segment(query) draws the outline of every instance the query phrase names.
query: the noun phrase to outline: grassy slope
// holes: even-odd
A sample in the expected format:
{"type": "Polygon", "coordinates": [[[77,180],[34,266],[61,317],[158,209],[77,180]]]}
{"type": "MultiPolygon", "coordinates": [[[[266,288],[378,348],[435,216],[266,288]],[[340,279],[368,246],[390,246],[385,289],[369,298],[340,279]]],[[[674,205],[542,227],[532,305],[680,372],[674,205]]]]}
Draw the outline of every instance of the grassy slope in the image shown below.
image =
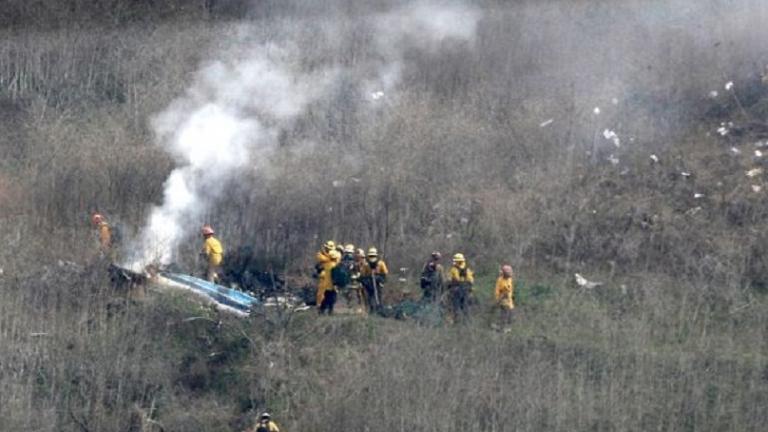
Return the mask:
{"type": "Polygon", "coordinates": [[[389,430],[402,428],[425,430],[757,430],[766,420],[768,350],[761,336],[768,307],[763,299],[736,313],[719,317],[710,309],[689,317],[683,311],[659,318],[653,327],[641,304],[624,296],[606,298],[608,292],[579,293],[570,287],[522,288],[520,310],[511,333],[503,334],[488,330],[488,312],[480,305],[474,322],[467,326],[431,327],[413,322],[343,316],[322,319],[310,312],[286,316],[273,312],[243,320],[219,314],[178,293],[153,292],[143,303],[125,302],[104,287],[102,278],[72,273],[68,284],[27,285],[24,291],[4,290],[1,301],[3,322],[2,343],[7,351],[3,364],[4,381],[2,426],[3,430],[84,430],[115,431],[137,426],[147,414],[169,430],[235,431],[255,412],[269,408],[289,430],[389,430]],[[46,331],[48,336],[30,337],[31,331],[46,331]]]}
{"type": "MultiPolygon", "coordinates": [[[[748,139],[705,137],[716,124],[739,110],[725,105],[723,117],[701,120],[669,147],[652,135],[620,155],[632,173],[578,156],[564,175],[559,135],[536,126],[554,108],[536,99],[538,89],[532,81],[524,101],[491,98],[503,83],[468,79],[471,83],[490,83],[488,89],[468,86],[473,104],[463,107],[423,101],[420,93],[398,106],[400,115],[380,128],[405,131],[401,151],[410,152],[409,140],[438,148],[460,144],[481,129],[483,154],[515,154],[486,169],[516,167],[515,176],[487,190],[469,187],[483,209],[471,247],[483,255],[478,296],[487,301],[499,252],[520,265],[520,308],[512,334],[489,332],[487,309],[468,327],[424,327],[408,322],[343,317],[319,320],[311,313],[287,319],[272,315],[243,321],[221,317],[178,295],[156,294],[140,305],[120,300],[97,268],[71,271],[42,266],[62,257],[88,263],[89,249],[83,240],[88,209],[108,202],[110,211],[130,222],[141,222],[146,202],[156,199],[172,161],[153,146],[145,119],[178,95],[206,52],[198,50],[226,32],[226,25],[179,22],[109,30],[88,25],[54,31],[8,31],[0,44],[3,109],[0,116],[3,185],[20,185],[24,199],[8,199],[14,188],[3,188],[4,248],[0,253],[7,275],[0,277],[0,430],[95,431],[154,430],[149,416],[169,430],[239,430],[252,413],[269,408],[288,430],[533,430],[760,430],[766,422],[768,398],[768,308],[761,285],[762,229],[767,212],[760,195],[752,194],[742,172],[752,167],[748,139]],[[570,285],[571,273],[585,269],[607,285],[582,293],[570,285]],[[489,114],[485,110],[519,104],[536,112],[489,114]],[[702,189],[708,196],[702,211],[688,213],[699,204],[691,196],[702,189]],[[746,148],[742,158],[725,158],[730,144],[746,148]],[[648,163],[650,151],[659,153],[662,165],[648,163]],[[691,182],[678,177],[681,170],[695,172],[691,182]],[[659,220],[649,229],[640,226],[655,215],[659,220]]],[[[488,53],[478,59],[479,77],[510,44],[498,22],[485,28],[488,53]]],[[[435,94],[445,90],[430,70],[467,71],[439,58],[414,72],[414,85],[432,83],[435,94]]],[[[286,188],[303,207],[310,193],[288,182],[286,188]]],[[[266,227],[301,209],[277,209],[266,227]]],[[[681,81],[693,80],[693,73],[662,73],[681,81]]],[[[403,247],[403,261],[424,253],[403,247]]],[[[526,41],[514,53],[525,66],[526,41]]],[[[375,156],[399,163],[386,148],[375,156]]],[[[515,77],[530,73],[522,67],[506,71],[515,77]]],[[[544,66],[531,59],[534,76],[544,66]]],[[[680,64],[679,71],[706,70],[680,64]]],[[[408,189],[397,196],[408,203],[408,189]]],[[[565,120],[566,108],[553,111],[565,120]]],[[[572,114],[575,123],[589,120],[572,114]]],[[[309,218],[299,212],[297,223],[309,218]]]]}

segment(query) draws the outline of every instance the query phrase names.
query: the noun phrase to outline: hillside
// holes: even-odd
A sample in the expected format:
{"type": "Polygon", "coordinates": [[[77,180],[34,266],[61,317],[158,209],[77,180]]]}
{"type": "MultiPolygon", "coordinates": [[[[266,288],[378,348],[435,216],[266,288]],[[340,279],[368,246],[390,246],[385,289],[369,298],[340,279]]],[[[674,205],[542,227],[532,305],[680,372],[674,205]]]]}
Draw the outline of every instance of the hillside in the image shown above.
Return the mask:
{"type": "Polygon", "coordinates": [[[386,1],[48,1],[10,1],[0,15],[0,241],[0,396],[0,431],[241,431],[260,411],[269,410],[285,431],[477,430],[488,431],[761,430],[768,420],[768,271],[767,250],[768,66],[768,6],[757,0],[727,2],[659,1],[386,1]],[[418,272],[432,250],[464,253],[477,273],[477,304],[467,325],[451,325],[433,317],[401,319],[259,309],[242,319],[208,307],[186,295],[149,285],[146,298],[136,299],[110,280],[89,216],[98,210],[122,229],[117,263],[142,269],[149,263],[197,273],[200,225],[212,223],[225,246],[225,257],[246,259],[258,271],[275,271],[295,293],[312,278],[313,256],[327,238],[380,249],[393,272],[389,302],[403,289],[418,292],[418,272]],[[493,331],[492,287],[501,263],[515,266],[518,308],[509,332],[493,331]],[[589,290],[574,283],[576,272],[602,284],[589,290]]]}

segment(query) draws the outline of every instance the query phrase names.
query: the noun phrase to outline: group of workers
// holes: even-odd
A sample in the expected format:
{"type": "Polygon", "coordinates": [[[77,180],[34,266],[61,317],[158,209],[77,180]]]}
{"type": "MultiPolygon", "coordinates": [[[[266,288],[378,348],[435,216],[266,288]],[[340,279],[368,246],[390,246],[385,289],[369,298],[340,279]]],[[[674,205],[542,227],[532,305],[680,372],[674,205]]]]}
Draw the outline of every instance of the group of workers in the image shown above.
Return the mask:
{"type": "MultiPolygon", "coordinates": [[[[320,314],[332,314],[340,293],[345,299],[348,307],[356,308],[358,312],[379,312],[384,304],[385,286],[389,272],[388,266],[374,246],[366,251],[357,248],[352,244],[341,245],[328,240],[315,255],[315,276],[317,280],[316,305],[320,314]]],[[[441,252],[433,252],[421,270],[420,281],[423,302],[439,305],[447,309],[448,319],[454,322],[468,318],[470,304],[474,303],[474,274],[462,252],[452,256],[452,264],[446,273],[441,263],[442,257],[441,252]]],[[[202,228],[203,245],[200,253],[205,265],[204,275],[207,280],[214,283],[220,282],[221,267],[224,257],[224,250],[211,225],[206,224],[202,228]]],[[[513,272],[511,265],[506,264],[501,266],[495,287],[495,302],[501,312],[501,320],[508,324],[515,306],[513,272]]],[[[92,221],[98,232],[99,248],[102,256],[112,256],[112,230],[106,218],[101,213],[93,213],[92,221]]]]}
{"type": "Polygon", "coordinates": [[[332,314],[340,291],[350,305],[356,299],[359,309],[365,308],[370,311],[374,311],[382,307],[383,287],[389,272],[388,268],[384,260],[380,257],[377,249],[372,247],[366,253],[361,249],[356,249],[351,243],[345,246],[337,245],[332,241],[327,241],[316,255],[315,276],[317,280],[316,302],[320,314],[332,314]]]}
{"type": "MultiPolygon", "coordinates": [[[[370,248],[367,253],[351,244],[341,246],[332,241],[327,241],[316,255],[316,270],[317,286],[316,302],[320,314],[332,314],[340,291],[347,301],[347,305],[351,307],[355,298],[360,309],[374,312],[382,307],[386,281],[389,272],[386,264],[375,247],[370,248]]],[[[470,304],[474,301],[474,273],[468,265],[465,256],[461,253],[456,253],[453,257],[451,266],[446,273],[441,263],[442,255],[436,251],[431,254],[420,275],[420,285],[422,292],[422,303],[432,303],[446,307],[448,312],[448,319],[454,322],[468,318],[470,304]]],[[[505,264],[501,269],[495,288],[495,301],[500,310],[503,322],[508,323],[515,306],[513,272],[511,265],[505,264]]]]}

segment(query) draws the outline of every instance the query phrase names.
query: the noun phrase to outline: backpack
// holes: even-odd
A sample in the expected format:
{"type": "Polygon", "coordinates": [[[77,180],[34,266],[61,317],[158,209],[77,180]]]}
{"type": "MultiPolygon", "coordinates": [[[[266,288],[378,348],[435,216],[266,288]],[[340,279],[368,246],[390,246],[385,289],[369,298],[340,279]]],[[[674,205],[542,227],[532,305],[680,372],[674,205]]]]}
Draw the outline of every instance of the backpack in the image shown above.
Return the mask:
{"type": "Polygon", "coordinates": [[[337,264],[331,271],[331,278],[334,285],[341,288],[346,287],[351,281],[351,272],[348,266],[341,264],[337,264]]]}

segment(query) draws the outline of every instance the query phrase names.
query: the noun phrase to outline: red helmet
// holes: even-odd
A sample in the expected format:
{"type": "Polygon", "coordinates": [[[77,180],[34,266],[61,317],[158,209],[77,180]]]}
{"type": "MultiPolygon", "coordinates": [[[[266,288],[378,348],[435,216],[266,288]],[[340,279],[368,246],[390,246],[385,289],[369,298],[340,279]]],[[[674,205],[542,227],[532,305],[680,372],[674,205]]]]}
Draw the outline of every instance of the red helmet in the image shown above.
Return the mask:
{"type": "Polygon", "coordinates": [[[202,234],[205,235],[211,235],[215,234],[215,232],[211,226],[207,224],[202,227],[202,234]]]}
{"type": "Polygon", "coordinates": [[[99,213],[93,213],[92,218],[92,223],[96,225],[97,225],[104,221],[104,216],[99,213]]]}

